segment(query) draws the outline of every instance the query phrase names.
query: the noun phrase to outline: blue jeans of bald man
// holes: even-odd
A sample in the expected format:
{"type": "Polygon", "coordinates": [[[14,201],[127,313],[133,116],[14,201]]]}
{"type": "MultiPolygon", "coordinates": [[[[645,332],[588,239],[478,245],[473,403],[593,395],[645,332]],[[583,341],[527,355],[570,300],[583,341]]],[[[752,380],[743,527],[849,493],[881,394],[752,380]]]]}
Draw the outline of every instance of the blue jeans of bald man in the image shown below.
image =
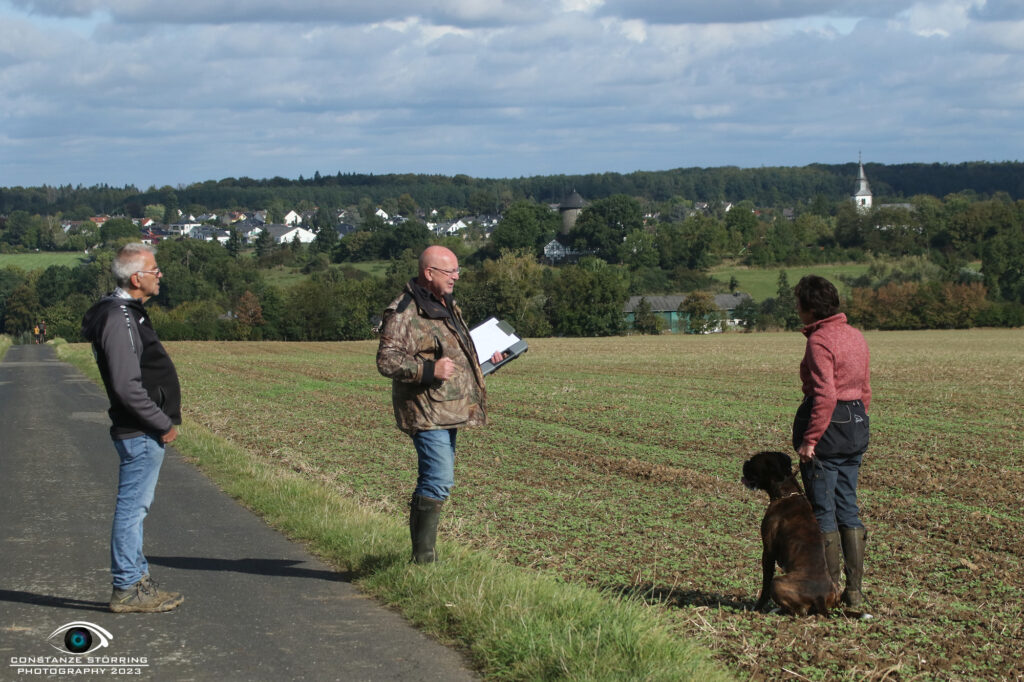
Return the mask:
{"type": "Polygon", "coordinates": [[[113,588],[126,589],[138,582],[149,573],[148,563],[143,553],[143,523],[152,503],[165,451],[164,443],[152,436],[145,435],[113,442],[120,458],[118,492],[111,534],[111,568],[113,588]]]}
{"type": "Polygon", "coordinates": [[[446,501],[454,484],[454,466],[457,429],[452,428],[417,432],[412,438],[418,455],[418,471],[417,484],[413,494],[442,501],[446,501]]]}

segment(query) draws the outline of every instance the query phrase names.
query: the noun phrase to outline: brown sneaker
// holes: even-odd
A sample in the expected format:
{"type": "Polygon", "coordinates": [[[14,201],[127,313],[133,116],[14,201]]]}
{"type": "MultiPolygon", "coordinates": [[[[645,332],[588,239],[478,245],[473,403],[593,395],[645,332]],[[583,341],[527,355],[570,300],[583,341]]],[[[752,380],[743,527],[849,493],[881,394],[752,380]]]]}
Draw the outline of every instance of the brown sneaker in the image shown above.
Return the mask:
{"type": "Polygon", "coordinates": [[[147,613],[170,611],[180,605],[184,599],[180,593],[160,591],[147,574],[140,581],[126,589],[114,588],[112,594],[109,606],[111,611],[118,613],[140,612],[147,613]]]}

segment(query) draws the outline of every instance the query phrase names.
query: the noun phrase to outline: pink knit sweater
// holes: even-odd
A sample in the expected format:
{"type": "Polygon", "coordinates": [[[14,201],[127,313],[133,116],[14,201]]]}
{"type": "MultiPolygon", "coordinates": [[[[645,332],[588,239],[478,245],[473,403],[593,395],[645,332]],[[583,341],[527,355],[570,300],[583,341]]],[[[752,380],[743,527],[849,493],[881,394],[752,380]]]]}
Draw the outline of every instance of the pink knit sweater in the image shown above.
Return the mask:
{"type": "Polygon", "coordinates": [[[816,445],[828,427],[837,401],[862,400],[866,411],[869,407],[871,396],[868,346],[861,332],[848,324],[844,312],[829,317],[805,326],[803,332],[807,339],[805,354],[800,366],[800,375],[804,397],[813,397],[813,406],[809,423],[803,437],[804,442],[816,445]]]}

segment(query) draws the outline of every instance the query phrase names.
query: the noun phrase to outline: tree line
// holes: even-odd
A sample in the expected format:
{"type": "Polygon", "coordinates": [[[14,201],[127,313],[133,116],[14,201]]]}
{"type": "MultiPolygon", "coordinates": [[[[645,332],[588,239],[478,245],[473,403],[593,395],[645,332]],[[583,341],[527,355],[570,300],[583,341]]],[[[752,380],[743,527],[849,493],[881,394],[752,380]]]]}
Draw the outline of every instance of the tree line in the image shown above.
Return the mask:
{"type": "MultiPolygon", "coordinates": [[[[278,340],[313,341],[372,339],[381,311],[416,273],[417,253],[408,249],[392,261],[382,275],[372,276],[350,265],[317,268],[299,282],[283,287],[272,285],[252,254],[231,255],[220,244],[190,240],[162,242],[157,259],[165,274],[160,293],[149,306],[152,321],[165,340],[278,340]]],[[[555,268],[543,264],[529,251],[502,250],[495,258],[467,259],[455,295],[471,324],[495,315],[510,322],[522,336],[606,336],[627,332],[623,310],[626,299],[638,290],[634,272],[622,264],[611,264],[595,256],[586,256],[577,263],[555,268]]],[[[851,284],[852,294],[844,307],[853,323],[869,329],[965,328],[975,326],[1019,326],[1024,324],[1024,306],[1018,301],[993,301],[983,283],[926,279],[936,266],[912,258],[893,267],[881,265],[851,284]]],[[[0,269],[0,323],[5,331],[16,335],[45,320],[49,335],[79,342],[81,317],[96,299],[114,288],[109,269],[113,249],[97,249],[91,260],[73,268],[59,265],[27,273],[11,267],[0,269]]],[[[781,270],[777,297],[743,303],[734,313],[745,330],[798,329],[791,286],[781,270]]],[[[717,312],[698,307],[713,300],[709,292],[723,286],[700,273],[693,273],[694,282],[704,278],[703,287],[691,291],[687,304],[690,316],[713,330],[717,312]]],[[[286,244],[275,248],[290,266],[317,261],[316,254],[286,244]]],[[[644,326],[638,316],[637,331],[656,332],[659,325],[644,326]]]]}
{"type": "MultiPolygon", "coordinates": [[[[800,208],[818,201],[837,202],[851,195],[858,164],[814,164],[802,167],[719,168],[683,168],[659,171],[540,176],[500,179],[420,174],[315,174],[308,178],[288,179],[277,177],[268,179],[230,178],[143,190],[131,185],[0,187],[0,216],[23,210],[29,214],[60,215],[81,221],[97,214],[121,214],[135,218],[143,217],[146,206],[158,204],[199,214],[215,208],[265,208],[274,201],[293,206],[352,206],[364,201],[397,209],[397,199],[405,195],[419,207],[435,209],[446,207],[474,213],[499,213],[516,201],[527,200],[539,203],[557,203],[573,189],[590,200],[624,194],[657,204],[680,196],[696,202],[751,201],[756,205],[800,208]]],[[[864,164],[876,197],[892,202],[922,194],[940,196],[967,191],[982,198],[1005,194],[1012,200],[1024,199],[1024,162],[972,162],[955,164],[864,164]]]]}

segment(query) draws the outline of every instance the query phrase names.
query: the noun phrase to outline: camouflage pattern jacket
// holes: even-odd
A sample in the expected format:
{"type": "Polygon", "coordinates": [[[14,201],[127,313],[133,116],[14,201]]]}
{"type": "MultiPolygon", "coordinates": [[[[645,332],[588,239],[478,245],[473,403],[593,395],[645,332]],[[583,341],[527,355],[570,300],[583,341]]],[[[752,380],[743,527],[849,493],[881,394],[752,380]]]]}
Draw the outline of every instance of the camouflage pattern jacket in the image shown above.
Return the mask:
{"type": "Polygon", "coordinates": [[[398,429],[411,435],[420,431],[486,425],[486,390],[476,351],[460,310],[449,295],[444,306],[414,279],[408,282],[402,294],[387,306],[383,314],[382,328],[376,362],[378,371],[384,376],[392,379],[392,401],[398,429]],[[434,364],[442,357],[452,358],[456,368],[454,375],[444,382],[434,378],[434,364]]]}

